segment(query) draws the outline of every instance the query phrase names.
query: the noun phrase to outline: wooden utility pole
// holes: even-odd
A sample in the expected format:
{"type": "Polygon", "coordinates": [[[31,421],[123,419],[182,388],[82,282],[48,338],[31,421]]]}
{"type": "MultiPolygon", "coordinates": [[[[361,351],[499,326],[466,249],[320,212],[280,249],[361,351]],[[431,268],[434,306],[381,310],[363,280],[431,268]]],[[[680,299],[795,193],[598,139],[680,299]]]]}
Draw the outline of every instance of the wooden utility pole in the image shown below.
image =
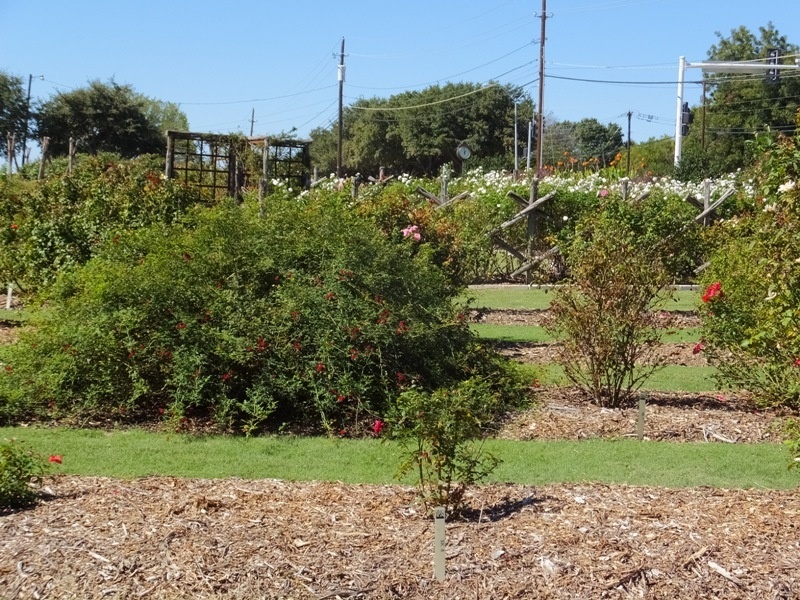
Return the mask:
{"type": "Polygon", "coordinates": [[[546,0],[542,0],[539,65],[539,90],[537,112],[537,134],[536,173],[537,177],[541,174],[541,170],[543,166],[543,114],[544,90],[544,60],[545,38],[546,8],[546,0]]]}
{"type": "Polygon", "coordinates": [[[250,135],[251,139],[253,137],[254,127],[254,109],[253,107],[251,111],[250,128],[250,135]]]}
{"type": "Polygon", "coordinates": [[[343,133],[343,87],[345,76],[344,56],[345,40],[343,37],[341,43],[340,60],[337,72],[337,76],[339,84],[338,103],[338,135],[337,158],[337,177],[342,178],[342,155],[343,133]]]}

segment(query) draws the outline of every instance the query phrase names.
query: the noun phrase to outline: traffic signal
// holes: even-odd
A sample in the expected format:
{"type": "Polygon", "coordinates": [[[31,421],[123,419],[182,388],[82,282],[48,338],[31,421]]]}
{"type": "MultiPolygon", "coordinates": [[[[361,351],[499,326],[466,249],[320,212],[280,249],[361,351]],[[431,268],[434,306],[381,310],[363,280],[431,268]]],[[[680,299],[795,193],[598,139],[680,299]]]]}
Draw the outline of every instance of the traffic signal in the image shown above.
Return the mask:
{"type": "Polygon", "coordinates": [[[688,135],[689,131],[689,125],[694,121],[694,116],[689,107],[688,102],[684,102],[682,106],[681,117],[681,132],[682,136],[688,135]]]}
{"type": "MultiPolygon", "coordinates": [[[[770,48],[767,52],[767,64],[772,65],[778,65],[780,57],[780,49],[770,48]]],[[[767,81],[771,83],[777,83],[780,78],[780,71],[776,68],[772,68],[767,71],[766,76],[767,81]]]]}

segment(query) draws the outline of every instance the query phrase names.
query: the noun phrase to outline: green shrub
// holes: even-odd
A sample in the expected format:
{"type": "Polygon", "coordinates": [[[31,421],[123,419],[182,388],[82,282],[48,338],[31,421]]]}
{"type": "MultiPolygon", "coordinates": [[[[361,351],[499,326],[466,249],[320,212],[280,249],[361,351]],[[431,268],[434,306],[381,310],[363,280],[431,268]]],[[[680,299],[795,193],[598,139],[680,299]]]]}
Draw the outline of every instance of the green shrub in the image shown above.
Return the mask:
{"type": "Polygon", "coordinates": [[[759,210],[728,221],[715,228],[717,247],[711,258],[710,268],[704,273],[702,282],[706,288],[702,305],[704,350],[719,372],[722,385],[750,390],[762,406],[800,408],[800,275],[800,140],[796,138],[764,143],[763,154],[756,168],[759,190],[759,210]]]}
{"type": "Polygon", "coordinates": [[[427,242],[424,229],[419,241],[396,230],[382,232],[331,196],[318,196],[312,200],[270,200],[263,220],[256,206],[223,205],[211,209],[197,208],[180,224],[146,227],[111,238],[84,267],[66,275],[48,293],[16,345],[0,348],[0,418],[11,421],[30,416],[128,422],[162,420],[175,429],[187,427],[195,418],[213,422],[219,429],[250,433],[284,424],[359,436],[368,430],[367,422],[386,413],[397,396],[411,385],[429,391],[468,378],[466,357],[476,342],[453,299],[463,290],[437,261],[438,247],[427,242]]]}
{"type": "Polygon", "coordinates": [[[124,162],[114,155],[105,154],[91,157],[82,157],[72,174],[67,176],[54,175],[40,182],[19,182],[0,185],[0,237],[4,250],[0,258],[0,280],[15,282],[19,289],[33,291],[54,281],[58,274],[81,265],[91,258],[103,242],[112,239],[125,229],[142,227],[155,223],[171,223],[180,217],[188,207],[198,201],[196,193],[173,181],[162,180],[163,157],[145,156],[124,162]]]}
{"type": "Polygon", "coordinates": [[[660,247],[650,244],[632,228],[626,214],[639,209],[618,200],[607,200],[603,211],[584,220],[576,230],[576,235],[566,253],[571,276],[570,285],[556,290],[551,305],[552,319],[546,328],[562,341],[559,357],[569,381],[581,388],[594,402],[602,406],[619,407],[627,403],[638,388],[657,367],[648,360],[660,338],[656,317],[650,309],[665,292],[669,279],[662,262],[660,247]]]}
{"type": "Polygon", "coordinates": [[[443,506],[450,517],[456,515],[462,510],[467,487],[484,480],[501,461],[483,449],[483,441],[491,426],[503,412],[514,406],[522,406],[529,398],[522,376],[498,365],[492,372],[477,373],[470,378],[452,387],[438,389],[431,392],[414,388],[407,390],[401,394],[390,416],[390,431],[405,447],[405,456],[398,472],[400,478],[411,472],[416,480],[419,498],[428,512],[439,506],[443,506]]]}
{"type": "Polygon", "coordinates": [[[38,495],[36,488],[40,484],[44,471],[44,463],[42,458],[31,450],[24,448],[22,444],[13,440],[0,443],[0,510],[25,508],[32,505],[36,502],[38,495]]]}

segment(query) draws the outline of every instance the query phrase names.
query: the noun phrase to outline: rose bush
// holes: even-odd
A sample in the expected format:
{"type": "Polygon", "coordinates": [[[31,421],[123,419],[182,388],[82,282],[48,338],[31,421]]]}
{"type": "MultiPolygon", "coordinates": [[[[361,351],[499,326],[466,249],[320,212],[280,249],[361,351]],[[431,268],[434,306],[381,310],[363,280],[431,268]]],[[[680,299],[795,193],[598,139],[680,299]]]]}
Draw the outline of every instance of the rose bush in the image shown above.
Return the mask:
{"type": "Polygon", "coordinates": [[[181,430],[199,419],[220,429],[252,433],[283,424],[360,436],[390,409],[397,396],[409,388],[432,391],[498,366],[494,359],[480,359],[475,340],[455,299],[463,289],[439,258],[440,247],[427,241],[427,228],[421,223],[419,240],[401,233],[408,221],[386,232],[350,208],[336,196],[322,194],[301,199],[273,198],[263,206],[263,219],[255,202],[192,209],[180,223],[160,224],[120,233],[103,243],[84,267],[66,273],[48,289],[18,344],[0,348],[0,416],[7,422],[31,417],[130,422],[158,420],[181,430]]]}

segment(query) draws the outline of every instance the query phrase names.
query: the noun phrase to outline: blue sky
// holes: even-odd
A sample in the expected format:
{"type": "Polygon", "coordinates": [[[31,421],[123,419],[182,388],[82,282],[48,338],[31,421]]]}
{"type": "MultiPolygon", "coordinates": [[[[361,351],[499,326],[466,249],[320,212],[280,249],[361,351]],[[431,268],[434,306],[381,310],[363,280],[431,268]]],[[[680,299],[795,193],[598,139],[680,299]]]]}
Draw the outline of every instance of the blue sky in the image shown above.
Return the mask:
{"type": "MultiPolygon", "coordinates": [[[[251,110],[255,112],[254,135],[294,131],[303,138],[315,127],[335,123],[337,112],[337,66],[341,40],[345,38],[345,104],[362,97],[383,97],[448,81],[486,82],[494,80],[523,86],[537,100],[541,0],[407,0],[399,2],[232,0],[223,3],[204,0],[0,0],[0,35],[4,50],[0,69],[25,79],[34,74],[31,98],[44,100],[56,93],[82,87],[92,80],[115,81],[153,98],[178,103],[188,117],[192,131],[250,133],[251,110]]],[[[673,135],[679,55],[690,61],[704,61],[718,31],[725,36],[742,24],[755,33],[770,21],[792,44],[800,44],[800,17],[796,0],[698,0],[548,0],[546,24],[544,110],[548,118],[574,121],[590,117],[627,128],[627,112],[632,111],[631,136],[634,141],[673,135]],[[590,79],[627,83],[596,83],[572,79],[590,79]]],[[[692,105],[700,104],[700,85],[687,85],[686,98],[692,105]]],[[[700,79],[699,71],[687,70],[687,81],[700,79]]]]}

